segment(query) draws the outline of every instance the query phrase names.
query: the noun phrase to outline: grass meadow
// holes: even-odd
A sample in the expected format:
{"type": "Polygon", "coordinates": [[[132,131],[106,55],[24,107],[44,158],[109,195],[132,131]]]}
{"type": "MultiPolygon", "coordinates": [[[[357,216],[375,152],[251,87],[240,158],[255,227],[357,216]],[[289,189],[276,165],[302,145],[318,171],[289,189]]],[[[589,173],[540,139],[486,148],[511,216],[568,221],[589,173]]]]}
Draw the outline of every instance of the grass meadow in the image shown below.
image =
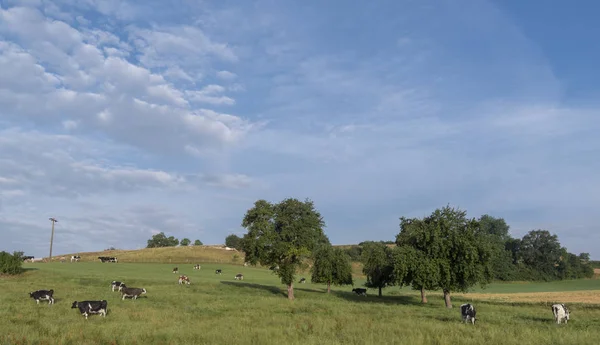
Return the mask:
{"type": "MultiPolygon", "coordinates": [[[[174,264],[141,263],[106,263],[94,262],[64,263],[48,263],[24,264],[28,271],[19,277],[0,277],[0,339],[2,344],[310,344],[578,344],[598,344],[600,340],[600,280],[585,280],[568,282],[515,284],[492,284],[485,290],[476,289],[472,294],[453,295],[454,308],[446,309],[440,294],[430,293],[428,305],[421,305],[416,292],[395,287],[384,289],[384,297],[378,298],[374,289],[369,289],[369,297],[360,297],[351,293],[352,286],[334,288],[331,295],[325,293],[325,286],[308,283],[295,285],[296,301],[287,301],[285,288],[268,269],[206,262],[200,271],[192,270],[193,264],[178,264],[180,273],[190,276],[192,285],[179,287],[176,274],[171,273],[174,264]],[[573,294],[587,294],[590,299],[569,304],[572,319],[567,326],[554,324],[549,303],[561,302],[573,294]],[[108,314],[106,318],[94,314],[87,320],[71,307],[73,300],[108,299],[108,314]],[[110,292],[111,280],[123,280],[128,286],[147,288],[147,295],[136,300],[121,301],[119,292],[110,292]],[[466,301],[474,302],[478,312],[478,323],[474,326],[461,323],[458,305],[466,301]],[[37,304],[28,296],[28,292],[39,289],[55,289],[55,305],[37,304]],[[528,293],[529,298],[498,300],[493,296],[517,296],[528,293]],[[244,281],[233,280],[236,273],[244,273],[244,281]],[[217,268],[223,269],[223,275],[214,275],[217,268]]],[[[361,285],[364,280],[358,279],[355,285],[361,285]]]]}

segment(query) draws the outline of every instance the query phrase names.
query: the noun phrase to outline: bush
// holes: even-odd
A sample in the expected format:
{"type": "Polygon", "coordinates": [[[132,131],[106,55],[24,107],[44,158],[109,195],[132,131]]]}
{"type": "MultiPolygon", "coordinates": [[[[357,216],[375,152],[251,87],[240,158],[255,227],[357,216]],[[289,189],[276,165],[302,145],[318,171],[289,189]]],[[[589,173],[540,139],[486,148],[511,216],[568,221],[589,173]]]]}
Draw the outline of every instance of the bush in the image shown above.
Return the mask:
{"type": "Polygon", "coordinates": [[[22,273],[24,271],[22,265],[23,261],[21,252],[16,252],[12,255],[7,252],[2,251],[0,254],[0,273],[3,274],[14,275],[22,273]]]}

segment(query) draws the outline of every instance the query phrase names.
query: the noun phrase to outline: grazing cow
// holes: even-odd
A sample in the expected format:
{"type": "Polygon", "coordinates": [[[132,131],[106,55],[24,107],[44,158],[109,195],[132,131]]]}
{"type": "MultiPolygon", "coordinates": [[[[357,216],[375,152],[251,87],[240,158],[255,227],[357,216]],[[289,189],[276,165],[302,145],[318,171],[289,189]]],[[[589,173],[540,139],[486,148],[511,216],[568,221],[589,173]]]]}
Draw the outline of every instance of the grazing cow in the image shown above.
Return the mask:
{"type": "Polygon", "coordinates": [[[237,280],[243,280],[243,274],[239,273],[235,276],[236,281],[237,280]]]}
{"type": "Polygon", "coordinates": [[[106,318],[107,310],[107,300],[100,300],[98,301],[74,301],[71,308],[78,308],[81,314],[85,316],[86,320],[88,319],[88,315],[93,314],[102,314],[106,318]]]}
{"type": "Polygon", "coordinates": [[[123,300],[127,297],[131,297],[135,300],[136,299],[141,295],[147,293],[146,289],[142,288],[134,288],[124,287],[121,289],[122,299],[123,300]]]}
{"type": "Polygon", "coordinates": [[[361,288],[356,288],[352,289],[352,292],[356,293],[358,295],[367,296],[367,289],[361,288]]]}
{"type": "Polygon", "coordinates": [[[23,256],[22,259],[24,261],[26,261],[34,259],[34,256],[23,256]]]}
{"type": "Polygon", "coordinates": [[[215,269],[215,274],[217,274],[221,275],[222,274],[222,270],[221,269],[217,269],[216,271],[215,269]]]}
{"type": "Polygon", "coordinates": [[[274,271],[275,271],[279,270],[279,266],[272,266],[268,269],[274,271]]]}
{"type": "Polygon", "coordinates": [[[476,311],[473,305],[471,304],[462,304],[460,307],[461,317],[462,315],[462,320],[466,323],[470,321],[473,325],[475,324],[476,316],[476,311]]]}
{"type": "Polygon", "coordinates": [[[559,324],[564,320],[566,325],[567,324],[569,319],[570,319],[570,314],[568,308],[563,304],[553,304],[552,307],[551,306],[555,321],[559,324]]]}
{"type": "Polygon", "coordinates": [[[121,291],[122,287],[126,287],[125,286],[124,282],[114,281],[112,281],[111,286],[112,291],[114,292],[116,287],[119,290],[117,291],[121,291]]]}
{"type": "Polygon", "coordinates": [[[75,261],[77,262],[82,258],[79,256],[71,256],[70,260],[71,262],[75,261]]]}
{"type": "Polygon", "coordinates": [[[35,300],[38,305],[40,301],[41,300],[47,300],[50,302],[47,304],[54,304],[53,291],[54,293],[53,289],[49,289],[51,290],[39,290],[32,292],[29,293],[29,296],[35,300]]]}
{"type": "Polygon", "coordinates": [[[173,273],[179,273],[178,268],[179,267],[175,267],[172,272],[173,273]]]}
{"type": "Polygon", "coordinates": [[[248,262],[244,262],[244,267],[250,266],[249,265],[249,263],[248,262]]]}
{"type": "Polygon", "coordinates": [[[200,270],[201,268],[202,267],[198,264],[194,265],[194,267],[195,270],[200,270]]]}
{"type": "Polygon", "coordinates": [[[106,257],[102,256],[104,257],[98,257],[98,259],[100,259],[102,263],[107,262],[112,262],[117,263],[118,261],[116,257],[106,257]]]}
{"type": "Polygon", "coordinates": [[[306,281],[307,280],[303,277],[302,277],[299,282],[300,283],[305,283],[306,281]]]}
{"type": "Polygon", "coordinates": [[[181,275],[178,280],[178,283],[181,284],[185,283],[189,285],[190,285],[190,282],[189,277],[188,277],[185,275],[181,275]]]}

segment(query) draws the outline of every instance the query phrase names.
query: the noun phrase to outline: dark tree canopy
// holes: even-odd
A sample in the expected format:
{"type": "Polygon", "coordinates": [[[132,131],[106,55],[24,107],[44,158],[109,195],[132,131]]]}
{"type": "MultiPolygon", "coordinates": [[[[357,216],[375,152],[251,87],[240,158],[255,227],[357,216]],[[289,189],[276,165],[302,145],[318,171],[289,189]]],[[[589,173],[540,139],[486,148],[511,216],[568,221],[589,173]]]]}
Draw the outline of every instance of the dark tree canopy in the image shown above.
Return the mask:
{"type": "Polygon", "coordinates": [[[509,231],[510,228],[503,218],[496,218],[486,214],[480,217],[479,220],[480,227],[482,232],[487,235],[491,245],[492,253],[491,263],[493,272],[493,278],[499,280],[506,281],[511,280],[514,276],[513,256],[511,251],[506,246],[507,242],[512,240],[509,231]]]}
{"type": "Polygon", "coordinates": [[[185,238],[181,240],[180,243],[181,246],[189,246],[191,242],[191,240],[187,238],[185,238]]]}
{"type": "Polygon", "coordinates": [[[545,276],[551,277],[557,273],[555,268],[559,263],[563,254],[561,246],[556,235],[552,235],[548,230],[534,230],[526,234],[521,241],[520,250],[520,255],[524,264],[545,276]]]}
{"type": "Polygon", "coordinates": [[[386,287],[395,285],[394,270],[394,266],[392,254],[392,249],[383,243],[375,242],[364,244],[362,255],[363,271],[367,278],[365,286],[378,289],[378,295],[382,297],[382,289],[386,287]]]}
{"type": "Polygon", "coordinates": [[[147,241],[147,248],[168,247],[172,246],[176,246],[179,244],[179,240],[177,239],[173,236],[171,236],[167,238],[164,232],[159,232],[161,233],[152,236],[152,238],[147,241]]]}
{"type": "Polygon", "coordinates": [[[337,286],[346,285],[353,285],[352,273],[352,269],[349,256],[341,249],[332,247],[331,245],[320,245],[313,253],[313,266],[311,269],[311,281],[314,283],[318,283],[327,284],[327,292],[330,293],[330,288],[332,284],[337,286]]]}
{"type": "Polygon", "coordinates": [[[227,247],[234,248],[240,250],[241,250],[241,244],[242,238],[241,238],[234,234],[229,234],[225,239],[225,244],[227,247]]]}
{"type": "Polygon", "coordinates": [[[246,212],[242,224],[248,231],[244,236],[242,242],[242,249],[245,253],[245,261],[253,265],[259,263],[264,266],[271,266],[275,265],[280,268],[274,271],[280,278],[282,283],[288,285],[288,299],[294,299],[293,288],[293,283],[297,269],[303,266],[305,260],[311,256],[313,250],[320,244],[330,244],[328,239],[323,232],[324,222],[319,212],[315,209],[312,201],[307,200],[303,202],[289,197],[277,204],[272,204],[264,200],[257,200],[253,207],[246,212]]]}
{"type": "Polygon", "coordinates": [[[197,238],[194,242],[194,246],[201,246],[204,244],[198,239],[197,238]]]}
{"type": "Polygon", "coordinates": [[[487,235],[482,230],[478,221],[474,219],[467,219],[465,211],[447,206],[436,210],[430,215],[422,220],[401,218],[401,230],[396,239],[396,244],[410,254],[409,248],[415,249],[414,256],[424,261],[410,271],[410,265],[406,268],[402,268],[402,264],[395,263],[397,273],[405,272],[403,277],[395,277],[405,284],[409,282],[416,288],[426,286],[433,290],[442,289],[447,307],[451,307],[450,295],[451,291],[467,292],[469,288],[478,283],[484,285],[490,281],[492,276],[491,260],[492,254],[492,247],[487,235]],[[434,285],[429,279],[421,280],[429,274],[433,274],[437,281],[434,285]],[[412,280],[416,277],[417,281],[412,280]]]}
{"type": "Polygon", "coordinates": [[[21,274],[24,270],[22,266],[23,260],[24,252],[20,252],[16,251],[11,254],[7,252],[3,251],[0,254],[0,274],[13,275],[21,274]]]}

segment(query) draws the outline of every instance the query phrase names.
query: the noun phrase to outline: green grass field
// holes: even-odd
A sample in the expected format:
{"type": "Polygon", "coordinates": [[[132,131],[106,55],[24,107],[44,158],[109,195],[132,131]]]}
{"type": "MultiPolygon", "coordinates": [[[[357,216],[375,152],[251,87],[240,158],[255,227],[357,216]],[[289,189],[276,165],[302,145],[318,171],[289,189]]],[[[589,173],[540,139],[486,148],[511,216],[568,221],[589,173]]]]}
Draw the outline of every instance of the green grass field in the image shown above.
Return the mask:
{"type": "MultiPolygon", "coordinates": [[[[417,294],[407,289],[387,288],[382,299],[374,296],[376,290],[369,290],[370,297],[353,296],[350,287],[334,288],[331,295],[324,294],[324,286],[309,283],[296,285],[296,301],[288,301],[284,295],[285,288],[269,270],[256,268],[221,264],[202,264],[202,271],[192,271],[192,265],[179,265],[180,273],[190,276],[193,285],[179,287],[176,274],[171,273],[174,264],[81,262],[69,263],[26,264],[27,271],[22,277],[0,277],[0,338],[3,344],[309,344],[596,344],[600,342],[600,306],[580,304],[571,305],[572,315],[568,325],[555,325],[549,305],[542,303],[505,303],[476,301],[479,322],[474,326],[462,324],[457,306],[469,297],[453,297],[454,309],[445,309],[441,297],[432,294],[427,305],[420,305],[417,294]],[[74,300],[107,299],[109,312],[106,318],[93,314],[87,322],[77,309],[70,308],[74,300]],[[129,287],[145,287],[149,293],[137,300],[120,300],[119,293],[110,291],[111,280],[124,280],[129,287]],[[39,306],[27,295],[31,290],[55,289],[55,306],[42,301],[39,306]],[[244,273],[245,281],[234,281],[234,275],[239,272],[244,273]],[[216,268],[222,268],[224,273],[220,276],[213,273],[216,268]]],[[[543,284],[492,284],[488,291],[500,293],[513,292],[600,289],[598,280],[543,284]]]]}

